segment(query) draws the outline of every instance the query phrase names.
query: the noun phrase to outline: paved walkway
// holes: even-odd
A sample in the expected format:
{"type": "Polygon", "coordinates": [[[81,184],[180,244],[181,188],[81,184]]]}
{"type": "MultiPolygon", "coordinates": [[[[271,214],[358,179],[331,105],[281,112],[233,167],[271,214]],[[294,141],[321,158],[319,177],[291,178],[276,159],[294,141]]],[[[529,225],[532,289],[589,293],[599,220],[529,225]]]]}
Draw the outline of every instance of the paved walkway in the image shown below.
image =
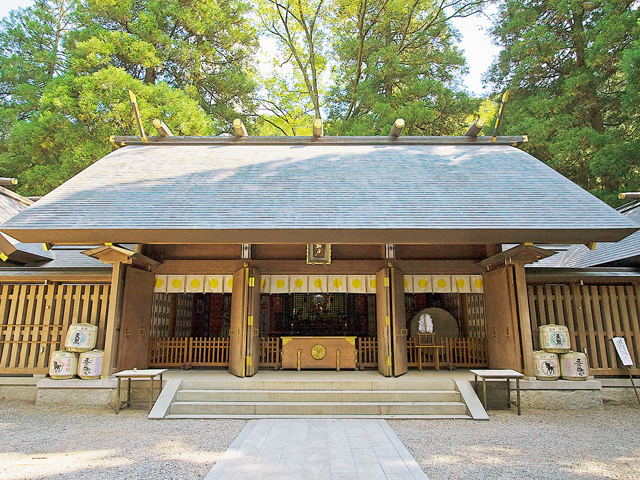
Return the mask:
{"type": "Polygon", "coordinates": [[[290,480],[365,480],[428,480],[428,478],[385,421],[372,419],[265,419],[250,421],[206,477],[205,480],[261,480],[265,479],[290,480]]]}

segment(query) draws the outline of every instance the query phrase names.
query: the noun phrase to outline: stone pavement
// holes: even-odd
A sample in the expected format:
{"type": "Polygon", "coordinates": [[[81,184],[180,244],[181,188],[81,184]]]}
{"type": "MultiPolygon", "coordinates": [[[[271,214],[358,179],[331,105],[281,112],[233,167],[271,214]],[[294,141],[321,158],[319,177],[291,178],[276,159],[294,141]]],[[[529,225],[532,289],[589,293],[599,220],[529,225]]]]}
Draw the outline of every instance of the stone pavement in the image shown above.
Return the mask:
{"type": "Polygon", "coordinates": [[[283,480],[357,480],[361,479],[372,480],[428,480],[428,478],[385,421],[374,419],[252,419],[204,479],[207,480],[260,480],[264,479],[283,480]]]}

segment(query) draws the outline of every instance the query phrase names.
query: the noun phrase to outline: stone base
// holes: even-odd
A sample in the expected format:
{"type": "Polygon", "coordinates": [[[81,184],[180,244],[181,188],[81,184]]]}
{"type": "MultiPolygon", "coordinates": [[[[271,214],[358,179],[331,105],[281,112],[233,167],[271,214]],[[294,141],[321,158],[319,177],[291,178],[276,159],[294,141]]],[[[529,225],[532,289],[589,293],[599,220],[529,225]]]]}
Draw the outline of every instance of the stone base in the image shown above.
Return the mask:
{"type": "MultiPolygon", "coordinates": [[[[44,405],[65,405],[100,408],[116,408],[117,379],[109,379],[85,380],[79,379],[55,380],[47,378],[39,381],[37,385],[37,396],[34,403],[44,405]]],[[[131,388],[131,408],[147,409],[149,404],[149,382],[144,382],[144,388],[131,388]]],[[[127,393],[127,381],[122,381],[121,401],[125,401],[127,393]]],[[[159,394],[156,387],[155,396],[159,394]]],[[[134,387],[137,382],[133,381],[134,387]]]]}
{"type": "MultiPolygon", "coordinates": [[[[559,410],[592,409],[603,408],[602,393],[602,385],[600,381],[591,379],[581,381],[561,380],[546,381],[533,378],[520,381],[521,391],[521,408],[559,410]]],[[[512,390],[512,398],[515,402],[516,392],[512,390]]]]}
{"type": "Polygon", "coordinates": [[[40,378],[28,377],[0,377],[0,400],[5,401],[21,402],[34,404],[35,402],[37,394],[37,383],[40,378]]]}
{"type": "Polygon", "coordinates": [[[85,380],[79,379],[57,380],[47,378],[38,382],[38,392],[36,400],[36,404],[45,405],[64,405],[90,407],[106,408],[115,406],[115,390],[116,384],[115,380],[85,380]]]}
{"type": "MultiPolygon", "coordinates": [[[[522,409],[570,410],[598,409],[603,407],[602,394],[600,390],[523,390],[521,393],[521,405],[522,409]]],[[[515,402],[515,392],[512,392],[512,398],[515,402]]]]}
{"type": "MultiPolygon", "coordinates": [[[[629,379],[615,378],[609,378],[605,379],[602,379],[602,394],[604,403],[610,405],[627,405],[640,407],[640,404],[629,379]]],[[[640,379],[635,378],[634,381],[636,387],[639,395],[640,395],[640,379]]]]}

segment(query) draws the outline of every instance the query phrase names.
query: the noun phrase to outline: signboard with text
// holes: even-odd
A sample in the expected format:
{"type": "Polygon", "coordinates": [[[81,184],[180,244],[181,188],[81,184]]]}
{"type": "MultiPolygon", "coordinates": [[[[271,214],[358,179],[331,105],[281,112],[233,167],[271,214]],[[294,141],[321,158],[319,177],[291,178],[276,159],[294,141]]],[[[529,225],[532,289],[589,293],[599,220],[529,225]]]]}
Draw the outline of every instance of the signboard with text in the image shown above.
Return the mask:
{"type": "Polygon", "coordinates": [[[619,357],[625,367],[633,366],[633,361],[629,352],[625,339],[621,337],[613,337],[612,340],[614,344],[619,357]]]}

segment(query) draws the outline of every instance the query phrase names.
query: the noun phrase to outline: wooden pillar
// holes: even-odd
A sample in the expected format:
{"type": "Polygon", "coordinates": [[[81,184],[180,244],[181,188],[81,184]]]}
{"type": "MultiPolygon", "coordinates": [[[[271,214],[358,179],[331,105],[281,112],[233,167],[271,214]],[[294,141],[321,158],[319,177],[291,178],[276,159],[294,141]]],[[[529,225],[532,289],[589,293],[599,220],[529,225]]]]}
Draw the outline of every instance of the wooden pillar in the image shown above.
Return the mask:
{"type": "Polygon", "coordinates": [[[115,365],[116,365],[120,323],[122,311],[122,302],[124,290],[124,276],[127,265],[120,262],[115,262],[113,264],[108,316],[106,330],[104,354],[101,378],[109,378],[116,370],[115,365]]]}
{"type": "Polygon", "coordinates": [[[519,331],[516,295],[512,269],[510,265],[504,265],[484,273],[484,295],[486,326],[486,332],[489,360],[489,367],[493,369],[512,369],[520,371],[522,367],[522,354],[520,346],[520,336],[519,331]]]}
{"type": "Polygon", "coordinates": [[[515,263],[513,267],[516,287],[516,299],[518,307],[520,334],[521,340],[523,367],[523,375],[531,377],[535,375],[533,356],[533,343],[531,323],[529,308],[528,295],[525,274],[525,268],[523,263],[515,263]]]}

